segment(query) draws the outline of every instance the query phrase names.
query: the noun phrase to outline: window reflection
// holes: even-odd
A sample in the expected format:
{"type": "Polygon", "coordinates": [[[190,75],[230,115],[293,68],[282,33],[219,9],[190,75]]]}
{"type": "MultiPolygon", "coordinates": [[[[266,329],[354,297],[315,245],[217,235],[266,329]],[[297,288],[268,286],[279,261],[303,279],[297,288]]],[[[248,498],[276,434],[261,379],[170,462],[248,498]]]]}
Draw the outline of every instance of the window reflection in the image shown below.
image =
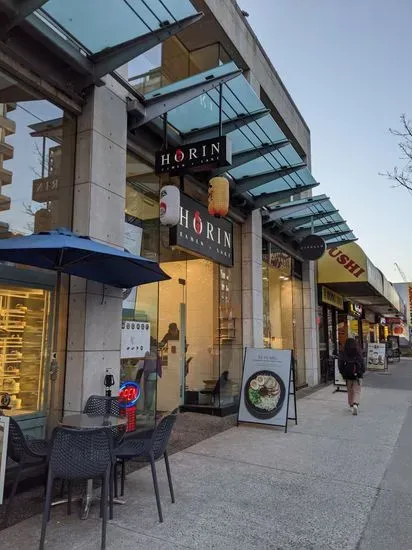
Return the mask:
{"type": "Polygon", "coordinates": [[[0,176],[1,184],[0,207],[0,234],[3,238],[9,236],[47,230],[61,226],[70,227],[71,223],[73,182],[72,177],[73,149],[74,121],[63,115],[62,110],[45,100],[0,104],[0,176]]]}

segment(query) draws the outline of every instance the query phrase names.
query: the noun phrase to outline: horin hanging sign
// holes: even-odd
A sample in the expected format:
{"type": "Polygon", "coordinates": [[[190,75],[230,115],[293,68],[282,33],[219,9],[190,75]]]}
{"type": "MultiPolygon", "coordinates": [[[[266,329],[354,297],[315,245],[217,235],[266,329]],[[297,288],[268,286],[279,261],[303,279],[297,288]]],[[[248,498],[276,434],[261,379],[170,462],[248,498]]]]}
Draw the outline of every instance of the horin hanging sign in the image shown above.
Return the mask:
{"type": "Polygon", "coordinates": [[[233,266],[233,227],[231,222],[223,218],[216,218],[210,215],[206,207],[190,198],[185,195],[181,194],[180,216],[180,220],[178,225],[170,229],[169,238],[169,244],[183,250],[190,251],[198,256],[209,258],[218,263],[229,267],[233,266]]]}
{"type": "Polygon", "coordinates": [[[155,161],[155,170],[157,174],[165,173],[176,174],[180,174],[197,171],[209,171],[217,167],[230,165],[232,161],[232,154],[231,141],[228,136],[222,136],[193,143],[181,145],[176,147],[169,147],[164,150],[156,152],[155,161]]]}

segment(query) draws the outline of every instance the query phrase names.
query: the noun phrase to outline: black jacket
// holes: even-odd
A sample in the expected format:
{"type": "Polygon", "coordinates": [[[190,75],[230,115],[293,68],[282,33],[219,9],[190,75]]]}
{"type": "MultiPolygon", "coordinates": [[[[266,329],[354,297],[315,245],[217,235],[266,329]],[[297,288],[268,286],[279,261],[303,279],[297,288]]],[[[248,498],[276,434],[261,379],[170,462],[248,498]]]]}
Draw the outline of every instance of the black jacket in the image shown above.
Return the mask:
{"type": "Polygon", "coordinates": [[[358,378],[363,378],[365,371],[365,363],[363,357],[360,353],[353,356],[349,356],[345,355],[342,351],[339,355],[338,362],[339,371],[344,379],[354,379],[353,377],[345,376],[345,364],[348,362],[355,362],[359,365],[358,371],[358,375],[355,379],[358,378]]]}

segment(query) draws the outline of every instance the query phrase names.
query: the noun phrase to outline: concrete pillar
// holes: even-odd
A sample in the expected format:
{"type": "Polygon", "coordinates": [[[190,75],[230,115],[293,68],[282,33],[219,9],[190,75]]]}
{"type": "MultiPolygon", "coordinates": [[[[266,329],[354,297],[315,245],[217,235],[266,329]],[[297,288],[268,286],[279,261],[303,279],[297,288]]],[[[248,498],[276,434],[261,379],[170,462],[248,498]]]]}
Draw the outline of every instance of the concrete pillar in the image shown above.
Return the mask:
{"type": "MultiPolygon", "coordinates": [[[[123,247],[126,175],[127,124],[126,103],[122,89],[109,76],[104,87],[95,87],[78,121],[77,133],[73,223],[73,231],[114,246],[123,247]]],[[[103,382],[107,368],[114,375],[117,387],[119,382],[122,303],[121,290],[78,278],[72,277],[70,291],[65,396],[65,410],[80,411],[89,395],[105,393],[103,382]]]]}
{"type": "Polygon", "coordinates": [[[263,347],[263,305],[262,282],[262,224],[261,215],[259,210],[254,210],[246,222],[242,227],[242,300],[243,322],[243,345],[246,347],[255,347],[259,348],[263,347]]]}
{"type": "Polygon", "coordinates": [[[304,262],[303,267],[303,297],[304,319],[304,333],[305,355],[306,379],[308,385],[313,386],[319,383],[320,362],[319,357],[319,339],[317,321],[317,295],[316,272],[316,267],[314,262],[304,262]]]}

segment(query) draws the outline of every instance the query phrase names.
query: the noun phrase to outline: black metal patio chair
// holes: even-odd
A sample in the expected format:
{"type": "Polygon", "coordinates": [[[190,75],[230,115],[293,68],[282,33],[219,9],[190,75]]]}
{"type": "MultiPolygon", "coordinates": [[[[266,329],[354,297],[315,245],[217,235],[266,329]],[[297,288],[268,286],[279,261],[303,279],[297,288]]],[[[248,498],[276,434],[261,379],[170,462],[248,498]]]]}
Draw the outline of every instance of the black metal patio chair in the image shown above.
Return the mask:
{"type": "Polygon", "coordinates": [[[114,475],[114,481],[116,485],[115,494],[117,494],[117,463],[120,462],[122,467],[121,476],[121,495],[124,496],[125,466],[125,462],[131,460],[139,459],[144,460],[150,463],[159,517],[159,521],[163,523],[163,517],[160,499],[156,468],[154,463],[162,458],[164,458],[172,503],[175,502],[174,492],[171,475],[167,450],[167,446],[177,417],[178,409],[175,409],[172,413],[162,418],[154,430],[142,434],[138,432],[132,435],[128,433],[128,436],[114,451],[116,458],[116,463],[114,475]]]}
{"type": "Polygon", "coordinates": [[[34,439],[29,439],[25,437],[18,423],[10,416],[9,423],[9,428],[7,456],[18,465],[17,471],[9,498],[6,513],[3,522],[4,527],[8,526],[8,521],[12,505],[22,473],[26,470],[35,466],[41,465],[43,463],[46,469],[47,463],[47,459],[49,444],[46,440],[34,439]]]}
{"type": "Polygon", "coordinates": [[[94,429],[82,430],[58,427],[54,430],[50,445],[46,497],[44,505],[41,535],[39,549],[43,550],[45,541],[47,523],[50,518],[53,482],[57,478],[67,480],[69,485],[68,500],[68,513],[71,514],[71,481],[102,478],[101,505],[102,527],[101,550],[106,549],[107,508],[113,506],[113,490],[112,475],[115,458],[113,451],[113,440],[109,430],[105,429],[94,429]]]}
{"type": "MultiPolygon", "coordinates": [[[[117,397],[93,395],[88,398],[83,411],[84,413],[97,416],[103,416],[107,415],[120,417],[121,415],[120,403],[117,397]]],[[[110,428],[114,442],[114,446],[119,445],[123,438],[126,430],[126,426],[118,426],[110,428]]]]}

